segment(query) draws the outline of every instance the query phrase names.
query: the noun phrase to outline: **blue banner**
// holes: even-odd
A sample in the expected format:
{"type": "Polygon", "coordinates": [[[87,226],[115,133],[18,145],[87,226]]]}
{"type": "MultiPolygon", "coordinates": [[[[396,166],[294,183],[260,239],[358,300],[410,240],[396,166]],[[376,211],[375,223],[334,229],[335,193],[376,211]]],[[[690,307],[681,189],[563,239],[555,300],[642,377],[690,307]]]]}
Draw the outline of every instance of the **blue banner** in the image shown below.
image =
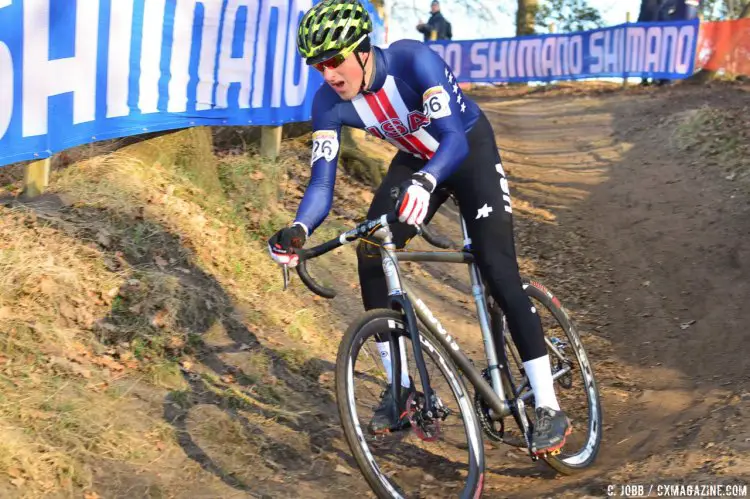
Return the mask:
{"type": "Polygon", "coordinates": [[[618,77],[644,77],[674,79],[686,78],[693,73],[700,21],[696,20],[650,23],[632,23],[582,32],[487,40],[430,42],[430,47],[442,57],[462,82],[526,82],[618,77]]]}
{"type": "MultiPolygon", "coordinates": [[[[314,4],[313,0],[0,0],[0,165],[50,156],[54,152],[89,142],[156,131],[202,125],[271,125],[310,120],[312,97],[323,81],[320,75],[305,64],[296,52],[296,31],[300,18],[314,4]]],[[[376,29],[373,39],[378,40],[384,29],[372,6],[368,4],[376,29]]]]}

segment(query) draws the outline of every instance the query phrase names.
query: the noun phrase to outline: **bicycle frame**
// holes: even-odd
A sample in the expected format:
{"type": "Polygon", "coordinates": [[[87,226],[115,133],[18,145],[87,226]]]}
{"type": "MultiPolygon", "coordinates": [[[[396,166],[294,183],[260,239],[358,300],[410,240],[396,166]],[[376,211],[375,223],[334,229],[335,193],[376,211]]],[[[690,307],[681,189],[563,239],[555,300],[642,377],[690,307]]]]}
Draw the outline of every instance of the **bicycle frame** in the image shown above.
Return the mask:
{"type": "MultiPolygon", "coordinates": [[[[509,382],[511,379],[505,359],[499,360],[495,341],[490,324],[489,315],[485,298],[485,290],[473,255],[470,251],[470,242],[463,217],[461,223],[465,246],[463,250],[451,252],[397,252],[390,230],[386,225],[372,235],[383,242],[380,250],[392,308],[400,309],[407,316],[408,333],[413,339],[418,337],[416,318],[438,339],[444,348],[491,408],[493,419],[501,419],[513,413],[513,409],[508,402],[501,377],[501,371],[505,369],[509,382]],[[472,287],[472,292],[482,333],[491,381],[491,385],[487,383],[482,374],[462,351],[455,339],[444,327],[428,307],[401,278],[397,265],[402,261],[452,263],[468,264],[472,287]]],[[[414,356],[420,375],[427,404],[425,408],[427,415],[431,416],[434,409],[432,393],[419,341],[412,341],[414,356]]],[[[390,339],[393,379],[400,379],[400,342],[390,339]]],[[[394,400],[398,400],[396,396],[397,383],[392,383],[394,400]]]]}
{"type": "MultiPolygon", "coordinates": [[[[490,408],[490,417],[494,420],[502,419],[512,414],[524,432],[528,447],[529,443],[529,424],[525,414],[524,401],[532,396],[532,391],[522,392],[528,381],[524,376],[518,388],[514,385],[505,350],[504,320],[490,321],[483,283],[471,249],[471,244],[464,219],[460,217],[464,243],[461,251],[409,252],[397,251],[388,225],[397,221],[394,214],[367,221],[329,241],[308,250],[298,250],[301,262],[296,268],[302,281],[314,292],[320,296],[330,299],[336,297],[336,292],[315,282],[307,272],[305,261],[362,238],[373,237],[381,242],[380,254],[390,299],[390,307],[405,314],[410,339],[418,338],[418,319],[435,336],[490,408]],[[477,315],[482,333],[490,378],[489,383],[427,306],[401,278],[399,271],[399,261],[458,263],[468,264],[477,315]],[[506,388],[512,393],[506,396],[506,388]]],[[[431,419],[435,414],[435,402],[425,365],[420,341],[412,341],[414,356],[422,383],[426,402],[423,413],[431,419]]],[[[390,335],[391,364],[393,380],[401,379],[401,334],[390,335]]],[[[447,248],[451,243],[441,242],[428,235],[426,228],[420,228],[422,235],[434,245],[447,248]]],[[[564,359],[558,349],[545,337],[544,341],[557,358],[564,359]]],[[[399,383],[391,383],[393,400],[399,400],[399,383]]],[[[571,368],[567,367],[553,374],[553,381],[569,372],[571,368]]],[[[394,418],[399,419],[402,415],[395,413],[394,418]]],[[[394,406],[392,411],[396,412],[400,409],[394,406]]]]}

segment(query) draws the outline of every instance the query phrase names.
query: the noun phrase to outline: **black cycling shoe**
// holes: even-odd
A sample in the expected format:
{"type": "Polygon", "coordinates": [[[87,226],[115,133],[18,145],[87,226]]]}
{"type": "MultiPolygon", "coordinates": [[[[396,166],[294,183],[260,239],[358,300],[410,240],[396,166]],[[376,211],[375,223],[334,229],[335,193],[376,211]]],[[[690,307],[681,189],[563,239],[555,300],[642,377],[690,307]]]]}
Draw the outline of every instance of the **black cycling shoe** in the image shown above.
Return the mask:
{"type": "Polygon", "coordinates": [[[570,421],[562,410],[557,411],[547,407],[539,407],[535,409],[536,421],[532,438],[532,453],[537,455],[546,454],[556,455],[565,444],[566,437],[572,433],[572,427],[570,421]]]}
{"type": "Polygon", "coordinates": [[[393,399],[390,385],[389,384],[381,395],[381,401],[372,418],[368,426],[369,431],[373,434],[378,434],[402,430],[408,428],[410,424],[405,411],[405,407],[408,397],[416,391],[412,382],[409,388],[400,387],[400,398],[396,413],[398,416],[398,420],[393,420],[393,399]]]}

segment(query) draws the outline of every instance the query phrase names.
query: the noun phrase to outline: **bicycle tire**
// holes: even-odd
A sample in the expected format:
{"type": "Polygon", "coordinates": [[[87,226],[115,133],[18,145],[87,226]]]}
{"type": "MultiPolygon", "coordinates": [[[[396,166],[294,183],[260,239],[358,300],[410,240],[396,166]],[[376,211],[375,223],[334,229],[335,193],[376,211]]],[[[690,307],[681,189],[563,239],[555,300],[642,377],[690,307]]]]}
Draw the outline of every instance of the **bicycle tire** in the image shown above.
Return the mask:
{"type": "MultiPolygon", "coordinates": [[[[378,333],[389,331],[400,333],[406,329],[402,313],[386,309],[375,309],[364,314],[350,325],[343,337],[339,347],[336,365],[336,386],[337,404],[345,438],[362,473],[371,488],[380,499],[403,498],[402,493],[396,487],[381,471],[367,444],[358,418],[354,394],[353,363],[366,339],[378,333]]],[[[484,450],[481,430],[473,410],[470,396],[454,363],[429,331],[420,330],[420,339],[425,357],[429,356],[436,363],[452,390],[454,396],[459,403],[460,416],[466,433],[467,441],[469,470],[464,488],[458,496],[462,499],[479,498],[481,494],[484,482],[484,450]]]]}
{"type": "Polygon", "coordinates": [[[577,453],[568,455],[563,453],[556,456],[547,455],[542,458],[548,465],[563,475],[572,475],[587,469],[594,463],[600,447],[602,435],[602,424],[603,418],[599,393],[593,370],[579,335],[568,314],[558,298],[553,295],[546,286],[534,280],[524,280],[523,286],[528,296],[535,299],[549,311],[564,331],[569,341],[573,346],[573,351],[584,382],[588,408],[588,431],[585,443],[577,453]]]}

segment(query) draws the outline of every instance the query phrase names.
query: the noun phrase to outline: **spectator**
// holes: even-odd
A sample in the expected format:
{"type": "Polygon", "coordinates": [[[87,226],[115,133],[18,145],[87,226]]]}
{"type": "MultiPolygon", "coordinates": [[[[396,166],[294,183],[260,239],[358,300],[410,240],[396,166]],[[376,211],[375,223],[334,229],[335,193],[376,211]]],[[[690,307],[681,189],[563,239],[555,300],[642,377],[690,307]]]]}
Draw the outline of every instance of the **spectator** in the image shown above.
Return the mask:
{"type": "Polygon", "coordinates": [[[424,34],[424,41],[435,40],[448,40],[452,39],[452,30],[451,25],[444,17],[440,11],[440,5],[438,0],[433,0],[431,4],[431,15],[427,23],[419,23],[416,28],[420,32],[424,34]]]}
{"type": "Polygon", "coordinates": [[[662,4],[660,10],[659,21],[677,20],[691,20],[697,18],[700,2],[699,0],[662,0],[662,4]]]}
{"type": "Polygon", "coordinates": [[[657,21],[668,21],[673,19],[673,15],[676,9],[677,1],[675,0],[663,0],[660,2],[660,6],[658,14],[657,21]]]}
{"type": "Polygon", "coordinates": [[[676,20],[692,20],[697,18],[700,6],[700,0],[677,0],[675,3],[675,9],[671,19],[676,20]]]}
{"type": "Polygon", "coordinates": [[[641,4],[639,16],[636,22],[653,22],[658,20],[659,15],[661,7],[663,0],[641,0],[641,4]]]}
{"type": "MultiPolygon", "coordinates": [[[[638,23],[649,22],[654,22],[658,20],[661,6],[664,0],[641,0],[640,12],[637,21],[638,23]]],[[[650,78],[642,78],[640,85],[647,86],[653,83],[650,78]]]]}
{"type": "MultiPolygon", "coordinates": [[[[659,15],[659,21],[682,21],[695,19],[698,16],[699,0],[662,0],[662,3],[659,15]]],[[[667,79],[659,79],[656,83],[661,86],[671,82],[667,79]]]]}

